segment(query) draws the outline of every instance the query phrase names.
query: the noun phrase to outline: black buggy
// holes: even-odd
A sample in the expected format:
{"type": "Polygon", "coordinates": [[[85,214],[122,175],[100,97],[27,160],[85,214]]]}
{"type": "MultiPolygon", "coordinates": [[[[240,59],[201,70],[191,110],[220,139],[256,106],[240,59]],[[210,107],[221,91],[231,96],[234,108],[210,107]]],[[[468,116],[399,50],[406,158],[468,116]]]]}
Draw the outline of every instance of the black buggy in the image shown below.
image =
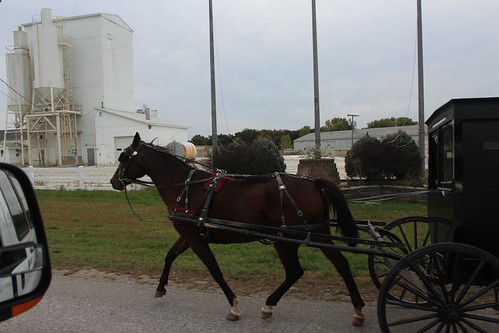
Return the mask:
{"type": "MultiPolygon", "coordinates": [[[[382,332],[499,332],[499,304],[498,299],[499,277],[499,221],[496,210],[499,206],[499,113],[499,98],[479,98],[474,99],[454,99],[437,109],[427,121],[429,150],[428,168],[429,172],[427,202],[428,208],[428,217],[410,217],[404,218],[377,230],[383,238],[402,243],[406,247],[399,249],[400,259],[384,255],[370,255],[369,266],[374,283],[380,288],[378,303],[378,318],[382,332]]],[[[378,247],[379,252],[393,252],[391,248],[378,247]]]]}

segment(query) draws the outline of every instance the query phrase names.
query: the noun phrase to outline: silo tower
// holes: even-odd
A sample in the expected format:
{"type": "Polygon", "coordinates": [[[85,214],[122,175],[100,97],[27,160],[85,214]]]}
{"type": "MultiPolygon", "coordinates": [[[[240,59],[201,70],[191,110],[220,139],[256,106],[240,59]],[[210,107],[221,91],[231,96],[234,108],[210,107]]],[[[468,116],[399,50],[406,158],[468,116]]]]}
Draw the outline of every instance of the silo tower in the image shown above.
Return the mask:
{"type": "Polygon", "coordinates": [[[29,164],[50,165],[59,165],[75,163],[74,156],[76,156],[76,116],[80,114],[79,109],[69,99],[70,76],[69,67],[69,46],[63,33],[64,19],[53,20],[51,10],[46,8],[41,10],[41,20],[32,22],[27,28],[31,33],[31,45],[30,49],[32,61],[33,85],[31,111],[25,116],[27,128],[29,164]]]}
{"type": "MultiPolygon", "coordinates": [[[[24,164],[25,147],[24,136],[25,134],[24,117],[32,108],[32,91],[31,68],[27,34],[20,26],[17,31],[14,31],[14,45],[6,48],[7,80],[10,87],[8,96],[7,117],[9,118],[6,125],[16,132],[16,136],[19,140],[15,149],[20,151],[21,157],[21,163],[24,164]]],[[[6,144],[6,140],[4,136],[4,145],[6,144]]],[[[4,153],[6,151],[4,146],[4,153]]]]}

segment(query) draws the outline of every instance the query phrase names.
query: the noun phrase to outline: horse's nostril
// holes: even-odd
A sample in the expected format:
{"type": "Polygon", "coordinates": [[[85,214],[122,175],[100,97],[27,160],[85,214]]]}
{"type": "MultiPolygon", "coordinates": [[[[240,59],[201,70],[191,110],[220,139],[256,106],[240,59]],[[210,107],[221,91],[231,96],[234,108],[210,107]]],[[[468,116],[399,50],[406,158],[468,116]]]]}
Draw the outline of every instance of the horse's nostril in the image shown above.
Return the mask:
{"type": "Polygon", "coordinates": [[[122,190],[124,189],[124,185],[121,181],[117,180],[111,180],[110,182],[113,188],[113,189],[118,190],[122,190]]]}

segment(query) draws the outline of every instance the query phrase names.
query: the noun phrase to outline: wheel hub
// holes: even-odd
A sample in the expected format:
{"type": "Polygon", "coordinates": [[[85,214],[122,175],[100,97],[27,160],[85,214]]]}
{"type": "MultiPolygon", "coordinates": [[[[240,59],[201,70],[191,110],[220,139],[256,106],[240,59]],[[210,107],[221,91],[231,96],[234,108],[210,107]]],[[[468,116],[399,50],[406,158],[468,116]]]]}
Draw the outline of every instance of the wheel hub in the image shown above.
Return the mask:
{"type": "Polygon", "coordinates": [[[440,311],[440,315],[442,322],[446,323],[447,324],[452,324],[458,322],[461,314],[460,313],[459,308],[454,304],[447,304],[442,307],[440,311]]]}

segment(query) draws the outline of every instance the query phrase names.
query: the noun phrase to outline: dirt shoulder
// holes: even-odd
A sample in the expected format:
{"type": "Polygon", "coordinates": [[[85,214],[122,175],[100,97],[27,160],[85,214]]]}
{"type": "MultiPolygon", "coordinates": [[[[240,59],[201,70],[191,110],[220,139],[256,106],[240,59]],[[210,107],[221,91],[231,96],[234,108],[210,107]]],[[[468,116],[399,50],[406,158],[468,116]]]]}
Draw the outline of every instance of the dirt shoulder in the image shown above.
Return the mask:
{"type": "MultiPolygon", "coordinates": [[[[307,271],[304,276],[289,290],[286,296],[301,299],[306,299],[341,302],[350,302],[349,294],[341,278],[337,277],[325,277],[307,271]]],[[[53,270],[53,274],[58,275],[126,282],[149,284],[151,285],[151,295],[153,295],[160,276],[155,277],[148,275],[133,274],[121,272],[109,272],[93,269],[68,268],[60,269],[57,268],[53,270]]],[[[246,296],[252,295],[266,297],[283,281],[283,275],[272,275],[270,276],[230,279],[227,279],[227,281],[236,294],[246,296]]],[[[175,288],[189,290],[216,292],[220,290],[209,274],[203,272],[201,273],[172,271],[169,284],[166,288],[175,288]]],[[[378,291],[369,277],[357,277],[356,279],[359,290],[365,302],[376,302],[378,295],[378,291]]]]}

